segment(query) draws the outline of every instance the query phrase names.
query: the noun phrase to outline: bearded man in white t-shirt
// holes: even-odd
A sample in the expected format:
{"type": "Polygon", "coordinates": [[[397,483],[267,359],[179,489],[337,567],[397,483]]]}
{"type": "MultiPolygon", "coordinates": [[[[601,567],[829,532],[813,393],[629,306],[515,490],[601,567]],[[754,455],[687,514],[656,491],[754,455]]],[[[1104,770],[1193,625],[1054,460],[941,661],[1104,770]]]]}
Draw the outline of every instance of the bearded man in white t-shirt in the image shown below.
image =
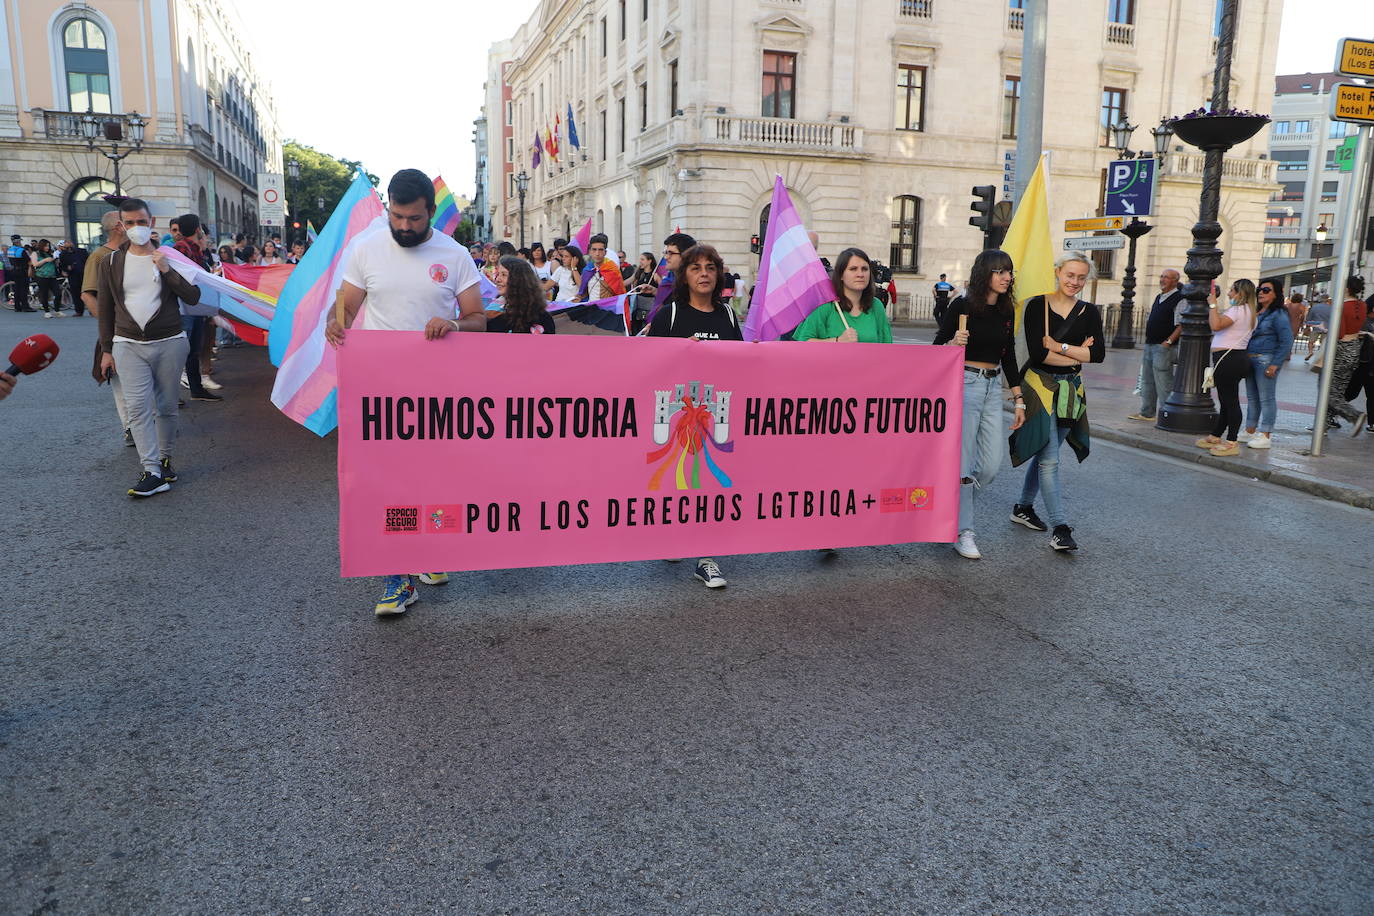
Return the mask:
{"type": "MultiPolygon", "coordinates": [[[[352,249],[339,293],[343,304],[344,319],[341,325],[332,315],[326,327],[326,339],[334,346],[344,345],[347,328],[351,327],[360,308],[366,303],[361,329],[422,332],[426,340],[437,340],[454,331],[483,332],[487,326],[477,270],[470,253],[449,236],[434,232],[430,225],[435,212],[434,186],[422,170],[404,169],[392,178],[387,188],[389,233],[377,233],[359,240],[352,249]]],[[[400,615],[417,599],[417,592],[408,575],[392,575],[385,579],[383,596],[374,609],[378,616],[400,615]]],[[[436,585],[448,582],[448,573],[420,573],[421,582],[436,585]]]]}

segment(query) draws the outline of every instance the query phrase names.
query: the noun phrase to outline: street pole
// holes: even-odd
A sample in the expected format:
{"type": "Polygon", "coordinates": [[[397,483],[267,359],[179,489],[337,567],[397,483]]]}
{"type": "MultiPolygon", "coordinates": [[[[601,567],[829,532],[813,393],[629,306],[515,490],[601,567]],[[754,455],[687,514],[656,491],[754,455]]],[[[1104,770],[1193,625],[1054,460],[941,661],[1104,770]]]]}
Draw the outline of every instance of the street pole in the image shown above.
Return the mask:
{"type": "Polygon", "coordinates": [[[1356,253],[1355,248],[1360,236],[1357,225],[1360,220],[1359,206],[1361,195],[1358,190],[1362,185],[1371,167],[1371,126],[1361,126],[1357,131],[1360,154],[1356,170],[1347,186],[1345,209],[1340,222],[1339,258],[1329,288],[1335,292],[1331,297],[1332,308],[1324,341],[1323,365],[1313,426],[1310,455],[1322,456],[1322,438],[1326,431],[1327,420],[1341,320],[1345,298],[1345,281],[1351,272],[1356,253]]]}
{"type": "Polygon", "coordinates": [[[1014,202],[1018,205],[1040,160],[1042,144],[1048,0],[1025,0],[1024,8],[1022,61],[1020,90],[1021,96],[1017,119],[1016,177],[1014,202]]]}
{"type": "Polygon", "coordinates": [[[519,188],[519,195],[520,221],[520,247],[525,248],[525,198],[526,192],[524,188],[519,188]]]}
{"type": "Polygon", "coordinates": [[[1131,349],[1135,345],[1133,314],[1136,281],[1135,277],[1136,269],[1135,265],[1138,239],[1152,230],[1152,225],[1133,217],[1130,223],[1119,232],[1129,238],[1127,262],[1123,279],[1119,319],[1116,334],[1111,343],[1112,348],[1123,349],[1131,349]]]}

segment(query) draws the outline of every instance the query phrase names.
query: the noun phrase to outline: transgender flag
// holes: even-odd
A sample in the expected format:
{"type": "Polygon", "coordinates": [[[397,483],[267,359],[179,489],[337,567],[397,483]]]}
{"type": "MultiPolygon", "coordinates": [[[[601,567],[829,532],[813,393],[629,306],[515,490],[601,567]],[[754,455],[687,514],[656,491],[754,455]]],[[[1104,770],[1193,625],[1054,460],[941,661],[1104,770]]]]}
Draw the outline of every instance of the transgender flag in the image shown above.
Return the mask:
{"type": "Polygon", "coordinates": [[[271,400],[284,414],[322,437],[337,426],[336,352],[324,340],[324,327],[333,309],[351,247],[360,237],[388,229],[381,202],[369,181],[359,174],[283,288],[272,320],[269,338],[269,357],[278,369],[271,400]]]}
{"type": "Polygon", "coordinates": [[[836,299],[833,285],[810,241],[780,176],[776,176],[764,248],[753,303],[749,310],[743,331],[744,340],[774,340],[798,326],[816,307],[836,299]]]}
{"type": "Polygon", "coordinates": [[[433,181],[435,192],[436,211],[432,221],[432,227],[441,234],[451,236],[461,223],[461,215],[454,195],[440,176],[436,176],[433,181]]]}

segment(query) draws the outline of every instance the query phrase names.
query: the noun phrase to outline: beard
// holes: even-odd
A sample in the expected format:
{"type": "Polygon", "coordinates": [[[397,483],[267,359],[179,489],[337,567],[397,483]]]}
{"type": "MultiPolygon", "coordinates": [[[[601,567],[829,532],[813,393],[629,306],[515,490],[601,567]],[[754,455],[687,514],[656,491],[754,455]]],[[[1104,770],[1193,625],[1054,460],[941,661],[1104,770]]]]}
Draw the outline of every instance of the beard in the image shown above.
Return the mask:
{"type": "Polygon", "coordinates": [[[415,247],[421,244],[424,240],[424,235],[420,233],[410,230],[402,230],[390,229],[391,235],[398,245],[405,247],[415,247]]]}

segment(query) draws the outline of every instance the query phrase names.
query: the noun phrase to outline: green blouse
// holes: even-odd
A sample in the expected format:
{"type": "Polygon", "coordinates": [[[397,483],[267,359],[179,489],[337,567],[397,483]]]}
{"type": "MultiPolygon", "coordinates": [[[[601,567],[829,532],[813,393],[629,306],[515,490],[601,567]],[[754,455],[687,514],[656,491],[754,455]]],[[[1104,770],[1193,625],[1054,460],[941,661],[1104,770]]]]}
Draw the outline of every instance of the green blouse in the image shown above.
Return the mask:
{"type": "Polygon", "coordinates": [[[878,343],[891,343],[893,339],[890,325],[882,303],[875,298],[869,310],[856,316],[846,311],[842,320],[834,302],[824,304],[813,311],[794,332],[794,339],[798,341],[837,338],[845,329],[845,321],[857,332],[859,342],[878,343]]]}

